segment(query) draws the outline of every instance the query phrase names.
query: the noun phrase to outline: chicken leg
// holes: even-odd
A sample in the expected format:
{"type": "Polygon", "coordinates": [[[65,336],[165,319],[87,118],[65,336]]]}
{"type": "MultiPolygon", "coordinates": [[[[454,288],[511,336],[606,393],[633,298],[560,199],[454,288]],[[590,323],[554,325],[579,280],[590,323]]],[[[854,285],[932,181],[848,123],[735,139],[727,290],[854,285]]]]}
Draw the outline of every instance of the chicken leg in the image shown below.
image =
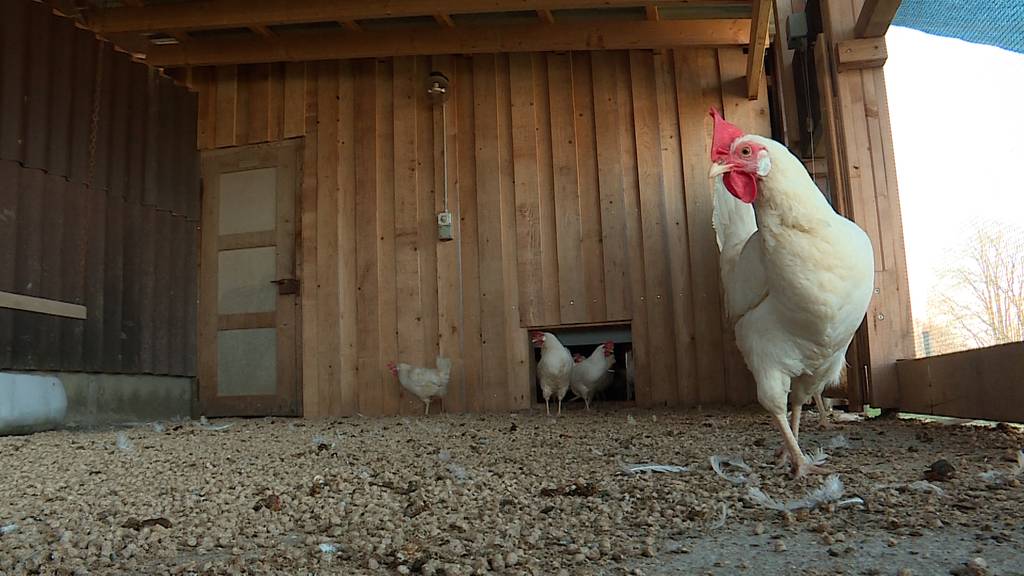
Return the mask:
{"type": "Polygon", "coordinates": [[[548,416],[552,415],[550,414],[549,397],[545,396],[545,403],[547,416],[548,416]]]}
{"type": "Polygon", "coordinates": [[[557,416],[561,416],[562,399],[563,398],[559,397],[558,402],[558,407],[557,416]]]}
{"type": "Polygon", "coordinates": [[[430,404],[429,400],[428,400],[424,402],[425,406],[425,416],[428,416],[429,414],[429,408],[430,404]]]}
{"type": "Polygon", "coordinates": [[[830,415],[831,409],[826,409],[821,394],[819,393],[814,395],[814,399],[818,410],[820,419],[819,426],[822,429],[830,429],[835,427],[830,421],[830,415]]]}
{"type": "Polygon", "coordinates": [[[783,445],[785,452],[789,457],[793,470],[793,474],[795,478],[799,478],[809,474],[825,474],[831,472],[827,468],[808,462],[801,450],[784,412],[773,414],[773,418],[783,437],[783,445]]]}

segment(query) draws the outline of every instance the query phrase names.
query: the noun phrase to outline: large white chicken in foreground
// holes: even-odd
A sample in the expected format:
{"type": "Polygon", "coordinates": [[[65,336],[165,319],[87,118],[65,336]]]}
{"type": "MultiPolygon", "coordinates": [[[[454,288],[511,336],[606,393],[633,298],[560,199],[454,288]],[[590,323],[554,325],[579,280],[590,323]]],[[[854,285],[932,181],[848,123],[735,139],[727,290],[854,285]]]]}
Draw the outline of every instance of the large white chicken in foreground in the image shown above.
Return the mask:
{"type": "Polygon", "coordinates": [[[425,405],[425,415],[429,414],[430,401],[435,398],[441,399],[446,395],[452,364],[450,359],[439,356],[436,359],[436,369],[413,366],[405,363],[396,364],[392,362],[388,362],[388,368],[398,379],[403,388],[419,398],[425,405]]]}
{"type": "Polygon", "coordinates": [[[549,399],[554,395],[558,398],[558,413],[560,417],[562,400],[570,387],[570,375],[574,362],[569,352],[553,334],[539,331],[531,333],[531,341],[542,348],[541,357],[537,365],[537,374],[545,402],[547,414],[550,415],[549,399]]]}
{"type": "Polygon", "coordinates": [[[606,388],[611,381],[612,375],[610,369],[614,364],[615,360],[614,353],[614,343],[610,341],[596,347],[589,357],[577,360],[572,369],[570,377],[570,387],[575,394],[583,399],[587,410],[589,410],[591,401],[596,394],[606,388]]]}
{"type": "Polygon", "coordinates": [[[756,381],[759,403],[771,413],[783,437],[783,445],[797,476],[825,471],[805,459],[798,442],[802,403],[840,379],[845,353],[866,312],[872,294],[874,278],[873,250],[867,235],[857,225],[835,213],[798,159],[780,143],[755,135],[746,135],[712,109],[714,132],[709,176],[716,181],[713,222],[721,252],[721,269],[727,313],[734,324],[737,345],[756,381]],[[787,395],[792,410],[790,422],[786,421],[787,395]]]}

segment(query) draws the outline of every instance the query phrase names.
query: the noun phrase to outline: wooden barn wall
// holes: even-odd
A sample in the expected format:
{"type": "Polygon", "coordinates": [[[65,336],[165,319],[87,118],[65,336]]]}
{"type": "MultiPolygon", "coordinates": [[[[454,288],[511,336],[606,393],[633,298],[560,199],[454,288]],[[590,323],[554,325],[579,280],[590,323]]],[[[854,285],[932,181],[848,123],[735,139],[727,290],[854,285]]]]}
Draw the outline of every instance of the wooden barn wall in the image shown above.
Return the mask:
{"type": "Polygon", "coordinates": [[[0,35],[0,290],[86,305],[88,317],[85,321],[0,309],[0,369],[48,370],[191,375],[195,373],[196,250],[199,189],[195,125],[197,97],[74,25],[70,20],[54,16],[44,4],[23,0],[5,3],[0,35]]]}
{"type": "Polygon", "coordinates": [[[429,365],[438,352],[454,358],[454,373],[444,407],[450,411],[494,411],[525,408],[530,404],[528,327],[611,322],[631,323],[637,360],[636,400],[645,407],[754,402],[755,390],[721,315],[717,248],[710,223],[711,191],[707,177],[710,130],[709,106],[721,107],[730,119],[753,132],[769,132],[766,96],[753,103],[744,96],[745,57],[740,49],[689,49],[672,51],[592,52],[426,57],[217,67],[195,70],[192,77],[200,93],[199,138],[203,149],[306,136],[301,236],[303,386],[305,415],[419,413],[423,406],[403,391],[384,366],[391,359],[429,365]],[[442,207],[441,115],[426,96],[425,79],[432,70],[441,70],[453,81],[447,116],[449,204],[456,221],[455,242],[437,242],[435,215],[442,207]]]}

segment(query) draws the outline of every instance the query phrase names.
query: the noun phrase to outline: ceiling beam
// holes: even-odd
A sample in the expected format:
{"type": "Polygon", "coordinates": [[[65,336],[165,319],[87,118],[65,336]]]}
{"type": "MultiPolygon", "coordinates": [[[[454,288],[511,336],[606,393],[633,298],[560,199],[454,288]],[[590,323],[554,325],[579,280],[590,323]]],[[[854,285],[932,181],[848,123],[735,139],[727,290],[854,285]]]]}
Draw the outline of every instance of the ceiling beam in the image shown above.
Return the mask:
{"type": "Polygon", "coordinates": [[[764,63],[768,40],[770,17],[772,13],[772,0],[754,0],[752,8],[752,14],[748,52],[747,79],[747,95],[750,100],[757,100],[759,88],[764,69],[764,63]]]}
{"type": "Polygon", "coordinates": [[[165,67],[340,59],[419,55],[584,50],[597,49],[645,49],[693,46],[737,46],[746,44],[750,34],[750,19],[716,19],[709,20],[568,22],[481,26],[461,26],[455,29],[427,28],[410,33],[409,29],[327,33],[295,33],[267,38],[239,39],[195,39],[187,45],[154,46],[147,53],[146,61],[151,65],[165,67]]]}
{"type": "Polygon", "coordinates": [[[895,16],[900,4],[900,0],[865,0],[855,26],[855,37],[863,38],[884,36],[895,16]]]}
{"type": "Polygon", "coordinates": [[[446,13],[438,13],[433,15],[435,20],[439,25],[449,28],[454,28],[455,24],[450,15],[446,13]]]}
{"type": "Polygon", "coordinates": [[[647,20],[657,21],[660,20],[660,15],[658,6],[650,4],[645,6],[645,15],[647,20]]]}
{"type": "Polygon", "coordinates": [[[537,11],[538,16],[542,22],[549,24],[554,24],[555,20],[554,16],[551,10],[542,9],[537,11]]]}
{"type": "MultiPolygon", "coordinates": [[[[248,0],[197,0],[192,2],[160,4],[142,7],[112,8],[88,14],[89,27],[100,33],[129,32],[162,32],[179,29],[245,28],[258,25],[272,25],[416,16],[432,16],[442,10],[446,13],[467,14],[510,11],[531,11],[569,9],[633,7],[644,3],[638,0],[449,0],[440,3],[434,0],[403,0],[344,2],[333,0],[263,0],[259,2],[248,0]]],[[[658,5],[686,4],[689,0],[661,0],[658,5]]],[[[736,0],[704,0],[711,3],[735,3],[736,0]]]]}

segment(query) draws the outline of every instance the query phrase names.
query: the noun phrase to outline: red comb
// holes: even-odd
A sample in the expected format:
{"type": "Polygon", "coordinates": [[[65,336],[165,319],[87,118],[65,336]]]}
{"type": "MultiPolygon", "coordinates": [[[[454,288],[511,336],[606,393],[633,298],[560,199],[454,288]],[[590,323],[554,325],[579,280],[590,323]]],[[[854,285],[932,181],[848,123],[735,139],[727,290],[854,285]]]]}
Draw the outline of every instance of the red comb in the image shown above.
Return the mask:
{"type": "Polygon", "coordinates": [[[732,143],[737,139],[744,135],[743,131],[723,118],[716,108],[710,107],[709,114],[714,120],[713,138],[711,152],[711,158],[712,162],[716,162],[728,156],[732,143]]]}

